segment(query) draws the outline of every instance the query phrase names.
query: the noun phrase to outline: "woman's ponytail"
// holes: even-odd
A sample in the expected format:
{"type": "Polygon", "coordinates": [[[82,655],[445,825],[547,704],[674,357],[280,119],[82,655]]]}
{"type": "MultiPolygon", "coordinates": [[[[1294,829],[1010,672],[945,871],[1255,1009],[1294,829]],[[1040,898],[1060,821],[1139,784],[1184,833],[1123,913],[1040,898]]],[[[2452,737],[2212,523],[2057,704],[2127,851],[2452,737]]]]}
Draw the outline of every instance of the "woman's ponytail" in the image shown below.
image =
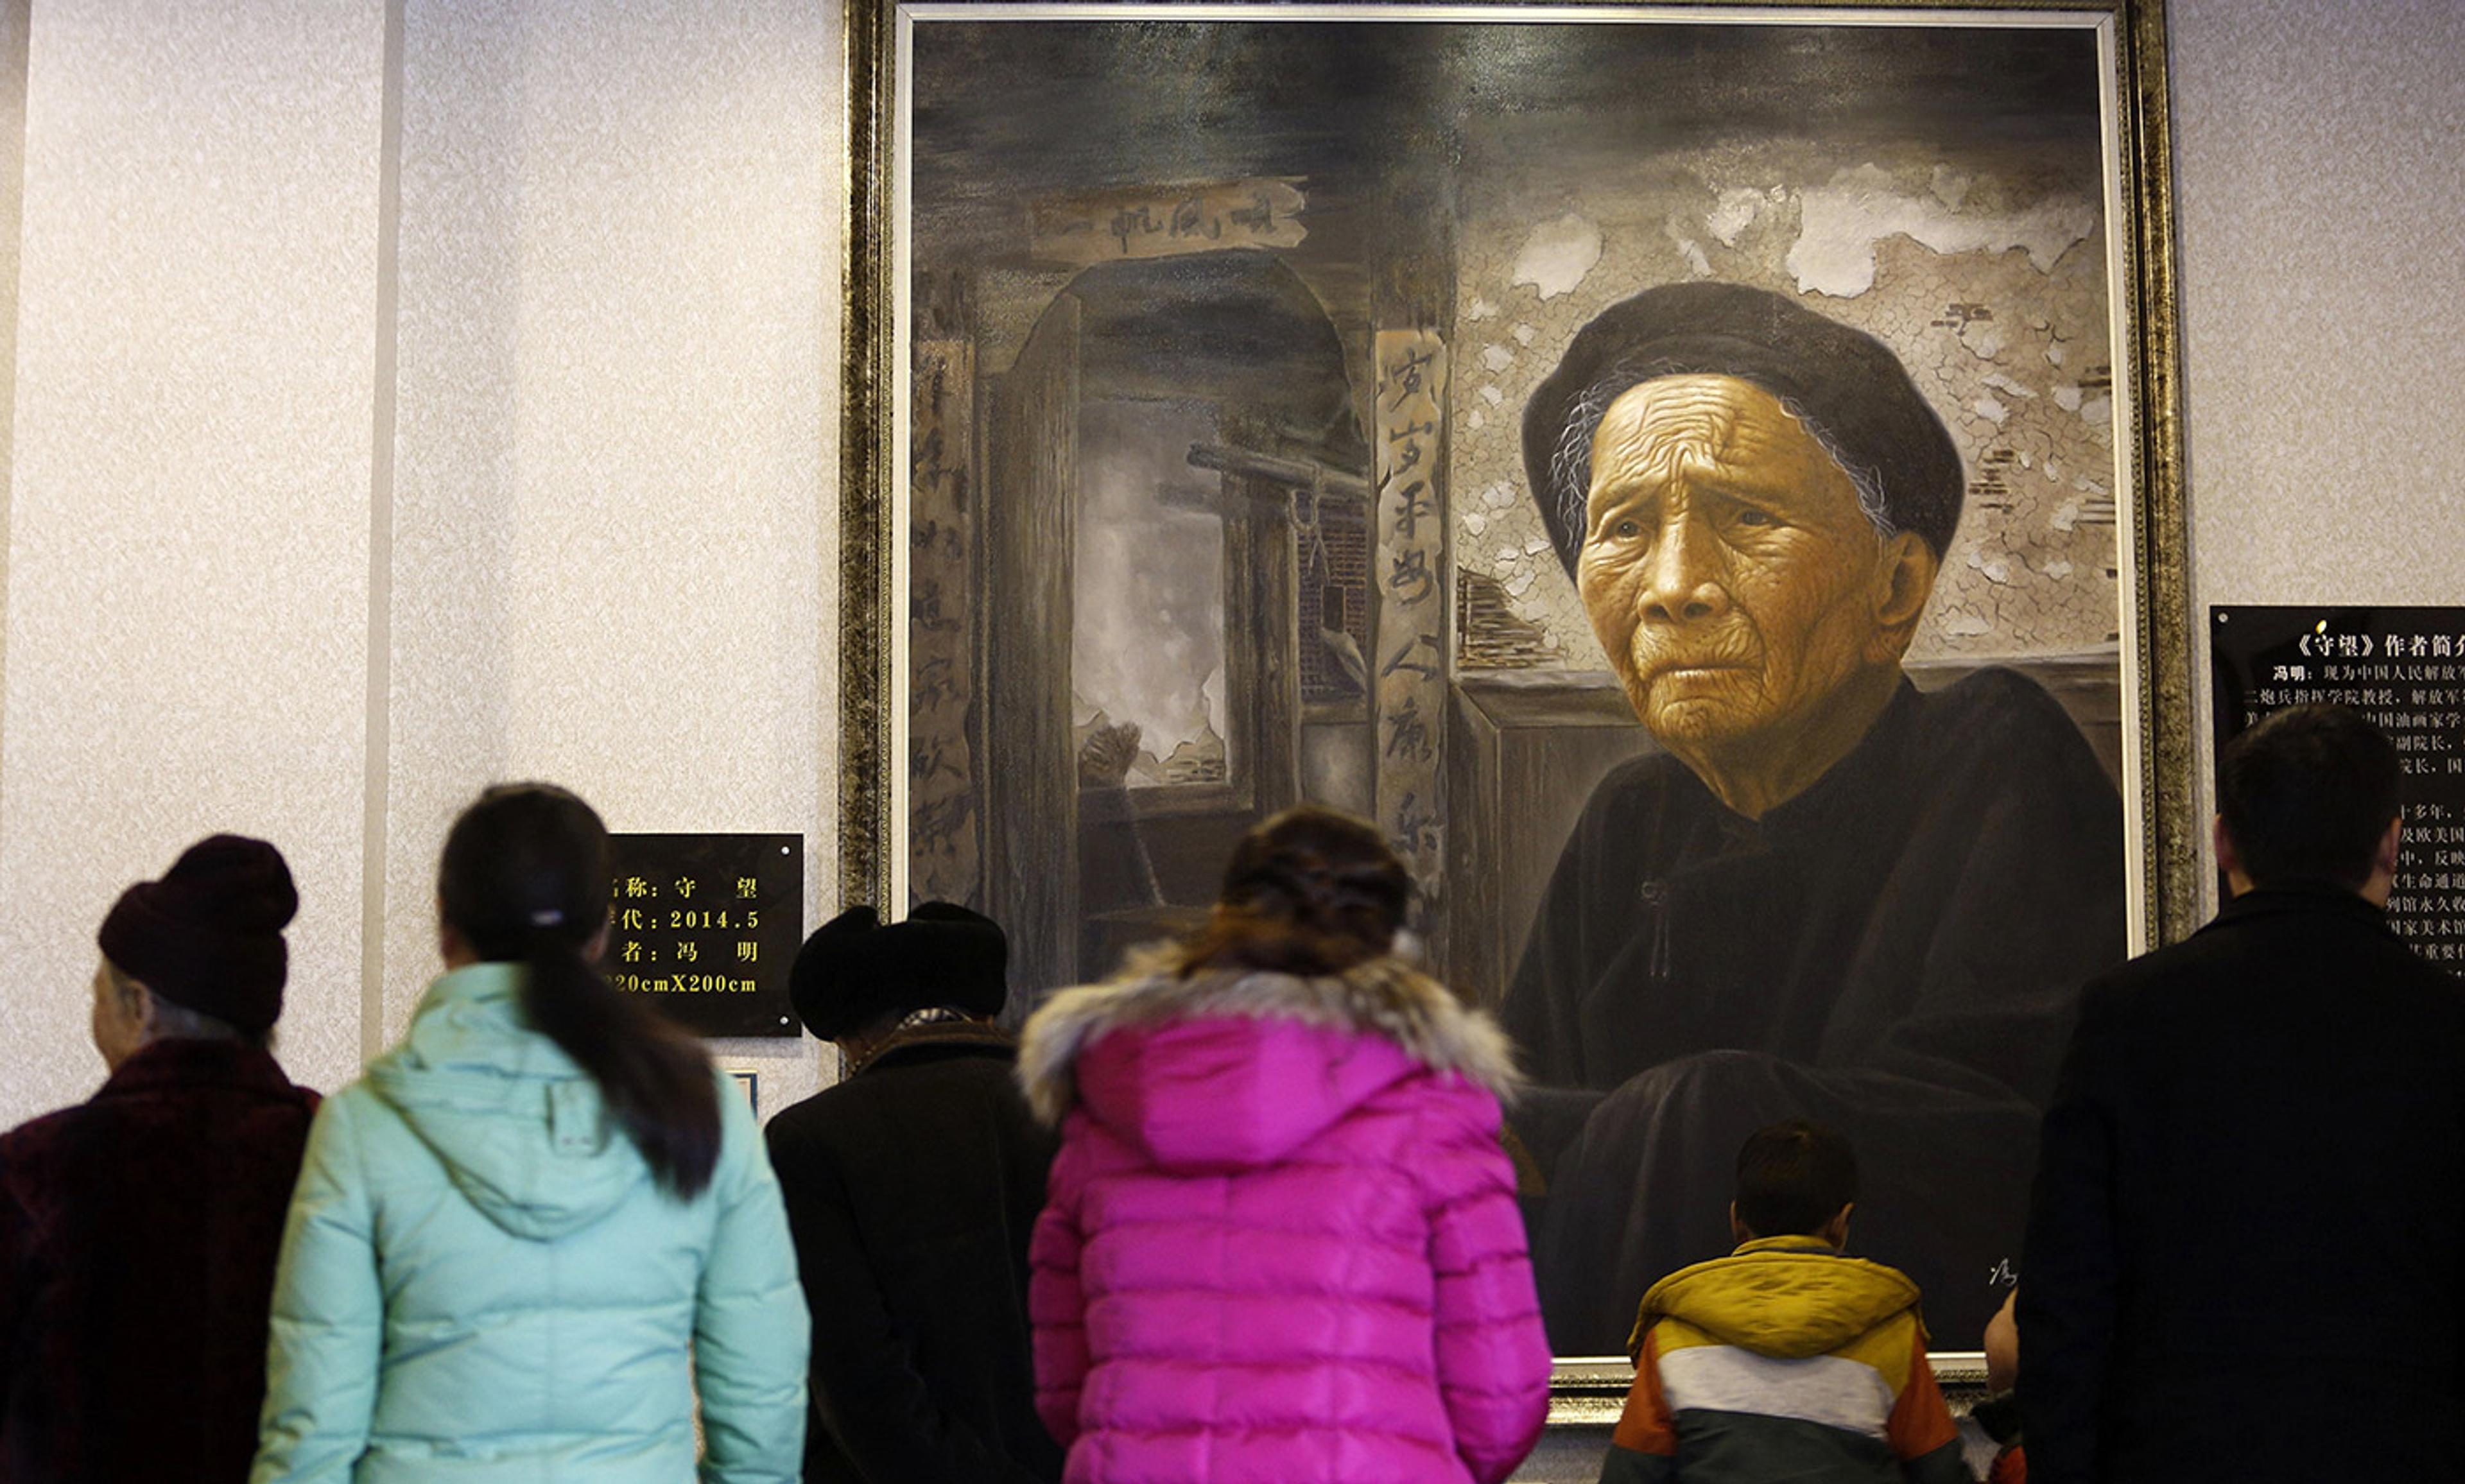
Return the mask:
{"type": "Polygon", "coordinates": [[[722,1141],[716,1080],[699,1043],[606,981],[587,956],[605,926],[610,876],[606,831],[597,815],[577,796],[550,785],[527,784],[491,787],[457,820],[448,837],[439,875],[439,910],[480,960],[523,963],[522,1008],[533,1027],[559,1046],[597,1084],[612,1117],[631,1138],[663,1188],[688,1200],[709,1185],[722,1141]]]}

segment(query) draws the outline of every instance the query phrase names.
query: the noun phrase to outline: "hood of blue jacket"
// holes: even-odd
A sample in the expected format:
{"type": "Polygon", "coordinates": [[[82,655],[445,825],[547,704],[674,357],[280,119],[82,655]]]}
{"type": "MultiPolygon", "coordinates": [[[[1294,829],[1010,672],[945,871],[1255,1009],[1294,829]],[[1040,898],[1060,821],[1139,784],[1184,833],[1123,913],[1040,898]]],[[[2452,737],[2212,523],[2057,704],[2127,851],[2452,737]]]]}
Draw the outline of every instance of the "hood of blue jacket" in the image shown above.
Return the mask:
{"type": "Polygon", "coordinates": [[[369,1067],[366,1080],[441,1161],[458,1190],[492,1222],[513,1235],[541,1240],[559,1237],[602,1220],[652,1175],[633,1142],[609,1114],[597,1084],[547,1037],[530,1029],[520,1008],[523,969],[515,963],[477,963],[451,971],[430,986],[403,1043],[369,1067]]]}

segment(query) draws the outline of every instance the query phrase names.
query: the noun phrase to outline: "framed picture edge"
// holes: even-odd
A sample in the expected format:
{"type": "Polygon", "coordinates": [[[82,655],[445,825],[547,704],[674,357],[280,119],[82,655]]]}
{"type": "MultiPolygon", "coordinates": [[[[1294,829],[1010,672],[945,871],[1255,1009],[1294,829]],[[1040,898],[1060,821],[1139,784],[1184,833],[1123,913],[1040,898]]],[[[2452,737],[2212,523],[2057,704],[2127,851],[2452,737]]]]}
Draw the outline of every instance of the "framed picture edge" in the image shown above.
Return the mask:
{"type": "MultiPolygon", "coordinates": [[[[1707,13],[1789,11],[1794,16],[2054,14],[2109,18],[2115,194],[2121,219],[2108,235],[2124,256],[2117,322],[2119,375],[2127,373],[2133,426],[2117,430],[2116,458],[2131,470],[2130,578],[2123,591],[2130,767],[2124,803],[2138,822],[2134,942],[2150,948],[2189,935],[2201,914],[2194,634],[2190,610],[2177,254],[2164,0],[1870,0],[1855,6],[1810,6],[1764,0],[1708,0],[1677,9],[1707,13]]],[[[838,879],[841,902],[886,902],[894,881],[896,735],[898,584],[895,479],[905,461],[884,434],[899,425],[895,287],[904,279],[894,255],[897,197],[899,0],[848,0],[844,38],[847,114],[838,518],[839,625],[838,879]]],[[[1593,1358],[1561,1358],[1556,1390],[1568,1401],[1585,1385],[1593,1358]]],[[[1514,19],[1534,8],[1501,0],[1451,7],[1514,19]]],[[[1027,0],[979,0],[968,11],[1053,10],[1027,0]]],[[[1636,11],[1633,6],[1556,4],[1549,11],[1636,11]]],[[[938,2],[929,8],[943,17],[960,7],[938,2]]],[[[1106,6],[1073,6],[1073,17],[1106,6]]],[[[1552,1423],[1578,1419],[1562,1406],[1552,1423]]]]}

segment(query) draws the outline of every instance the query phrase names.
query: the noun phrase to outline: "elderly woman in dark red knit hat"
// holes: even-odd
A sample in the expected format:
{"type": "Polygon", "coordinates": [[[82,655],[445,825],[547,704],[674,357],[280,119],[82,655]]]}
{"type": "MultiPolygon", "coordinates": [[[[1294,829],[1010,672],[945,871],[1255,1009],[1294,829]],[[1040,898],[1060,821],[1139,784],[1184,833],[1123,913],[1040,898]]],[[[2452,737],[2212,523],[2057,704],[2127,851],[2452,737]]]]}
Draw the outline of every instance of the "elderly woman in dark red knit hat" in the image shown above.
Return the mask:
{"type": "Polygon", "coordinates": [[[272,1278],[282,1225],[318,1095],[289,1082],[268,1051],[288,970],[283,930],[297,911],[297,893],[282,855],[269,843],[222,833],[189,848],[163,878],[128,887],[101,924],[91,1030],[111,1074],[92,1099],[0,1135],[0,1481],[108,1480],[115,1484],[210,1484],[245,1479],[255,1446],[272,1278]]]}

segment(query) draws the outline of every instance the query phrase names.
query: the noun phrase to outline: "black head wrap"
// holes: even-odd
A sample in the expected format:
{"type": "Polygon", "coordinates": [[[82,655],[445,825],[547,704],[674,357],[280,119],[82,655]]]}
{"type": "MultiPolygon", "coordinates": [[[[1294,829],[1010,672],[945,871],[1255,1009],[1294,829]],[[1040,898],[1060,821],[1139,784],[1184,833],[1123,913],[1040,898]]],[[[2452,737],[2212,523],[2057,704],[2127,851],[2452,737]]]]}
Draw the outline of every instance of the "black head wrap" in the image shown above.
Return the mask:
{"type": "Polygon", "coordinates": [[[853,907],[813,932],[799,952],[790,974],[790,997],[799,1017],[815,1036],[828,1040],[857,1031],[889,1015],[947,1007],[983,1018],[998,1014],[1006,1001],[1007,936],[994,920],[955,904],[934,901],[917,905],[905,920],[883,925],[872,905],[853,907]]]}
{"type": "Polygon", "coordinates": [[[245,1033],[262,1032],[279,1019],[287,975],[287,947],[283,933],[300,903],[288,866],[277,848],[261,839],[216,833],[187,849],[161,879],[137,883],[123,891],[97,932],[99,946],[112,964],[167,1001],[222,1021],[245,1033]]]}
{"type": "Polygon", "coordinates": [[[1912,530],[1942,557],[1962,513],[1965,474],[1958,449],[1897,356],[1878,340],[1768,291],[1739,284],[1695,282],[1655,287],[1608,308],[1577,333],[1559,365],[1525,406],[1522,437],[1526,475],[1549,534],[1570,574],[1584,536],[1592,436],[1609,406],[1635,384],[1672,375],[1725,375],[1751,382],[1779,399],[1848,472],[1872,515],[1891,531],[1912,530]]]}

